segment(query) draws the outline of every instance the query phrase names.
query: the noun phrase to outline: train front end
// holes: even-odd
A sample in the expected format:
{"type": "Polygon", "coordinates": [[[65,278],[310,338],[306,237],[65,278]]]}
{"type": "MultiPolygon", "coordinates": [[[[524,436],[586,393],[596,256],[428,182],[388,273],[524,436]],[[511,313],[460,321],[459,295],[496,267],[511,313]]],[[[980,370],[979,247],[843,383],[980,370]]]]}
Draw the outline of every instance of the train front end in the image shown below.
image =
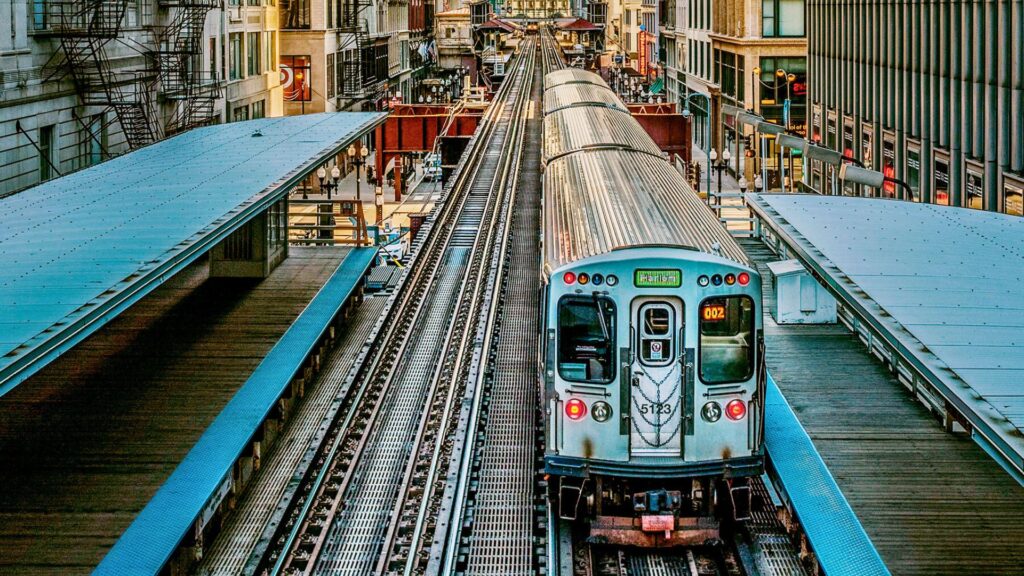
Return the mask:
{"type": "Polygon", "coordinates": [[[561,518],[587,517],[591,534],[613,543],[653,546],[701,543],[717,537],[719,521],[725,514],[742,517],[750,502],[745,479],[763,470],[764,379],[760,276],[751,268],[719,256],[678,247],[639,247],[621,249],[570,263],[547,274],[542,346],[546,428],[545,472],[555,478],[561,518]]]}

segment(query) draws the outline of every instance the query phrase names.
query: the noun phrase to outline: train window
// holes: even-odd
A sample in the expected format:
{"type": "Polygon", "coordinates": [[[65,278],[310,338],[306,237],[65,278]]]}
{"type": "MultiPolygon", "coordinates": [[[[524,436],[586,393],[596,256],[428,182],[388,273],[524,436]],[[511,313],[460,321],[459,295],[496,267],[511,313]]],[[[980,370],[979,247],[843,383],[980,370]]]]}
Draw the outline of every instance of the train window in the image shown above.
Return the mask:
{"type": "Polygon", "coordinates": [[[596,383],[611,383],[615,378],[615,365],[614,358],[616,341],[615,304],[611,299],[603,297],[567,297],[560,300],[558,307],[558,368],[561,378],[570,381],[596,383]]]}
{"type": "Polygon", "coordinates": [[[662,366],[670,364],[674,359],[673,333],[674,329],[674,310],[666,303],[649,303],[640,306],[640,317],[641,327],[639,338],[640,359],[645,365],[662,366]]]}
{"type": "Polygon", "coordinates": [[[752,377],[754,372],[754,336],[755,324],[753,300],[745,295],[706,299],[700,306],[700,374],[703,381],[708,384],[721,384],[746,381],[752,377]]]}

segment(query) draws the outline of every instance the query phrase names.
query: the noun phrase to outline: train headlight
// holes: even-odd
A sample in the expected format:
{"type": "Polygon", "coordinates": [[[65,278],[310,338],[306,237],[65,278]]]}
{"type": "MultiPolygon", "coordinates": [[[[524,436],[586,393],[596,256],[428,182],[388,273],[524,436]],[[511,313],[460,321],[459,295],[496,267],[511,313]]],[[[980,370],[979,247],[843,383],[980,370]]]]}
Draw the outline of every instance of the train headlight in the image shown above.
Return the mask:
{"type": "Polygon", "coordinates": [[[703,287],[707,287],[709,285],[710,281],[709,277],[706,275],[703,275],[699,276],[697,281],[699,286],[703,287]]]}
{"type": "Polygon", "coordinates": [[[591,413],[593,418],[598,422],[605,422],[611,418],[612,414],[612,407],[607,402],[601,401],[597,401],[591,407],[591,413]]]}
{"type": "Polygon", "coordinates": [[[591,276],[591,281],[594,286],[598,286],[602,284],[604,280],[604,278],[601,274],[597,273],[596,273],[591,276]]]}
{"type": "Polygon", "coordinates": [[[746,272],[742,272],[737,276],[738,281],[741,286],[745,286],[749,283],[750,279],[750,275],[746,272]]]}
{"type": "Polygon", "coordinates": [[[608,275],[606,278],[606,284],[609,286],[613,286],[617,285],[618,281],[618,280],[617,276],[613,275],[608,275]]]}
{"type": "Polygon", "coordinates": [[[565,411],[567,417],[572,420],[579,420],[585,417],[587,412],[586,404],[581,400],[577,398],[572,398],[566,402],[565,411]]]}
{"type": "Polygon", "coordinates": [[[730,285],[730,286],[734,284],[736,280],[735,275],[734,275],[730,273],[725,275],[724,280],[726,284],[726,285],[730,285]]]}
{"type": "Polygon", "coordinates": [[[563,281],[567,284],[570,285],[576,282],[576,274],[570,271],[565,273],[563,277],[563,281]]]}
{"type": "Polygon", "coordinates": [[[722,284],[723,280],[722,276],[718,274],[714,274],[711,278],[711,281],[713,285],[718,286],[722,284]]]}
{"type": "Polygon", "coordinates": [[[588,284],[590,280],[590,276],[586,273],[580,273],[577,278],[578,283],[582,285],[584,285],[588,284]]]}
{"type": "Polygon", "coordinates": [[[746,404],[741,400],[731,400],[726,407],[726,413],[729,419],[736,421],[742,419],[746,413],[746,404]]]}
{"type": "Polygon", "coordinates": [[[722,414],[721,406],[717,402],[711,401],[702,406],[701,415],[704,420],[711,423],[716,422],[721,418],[722,414]]]}

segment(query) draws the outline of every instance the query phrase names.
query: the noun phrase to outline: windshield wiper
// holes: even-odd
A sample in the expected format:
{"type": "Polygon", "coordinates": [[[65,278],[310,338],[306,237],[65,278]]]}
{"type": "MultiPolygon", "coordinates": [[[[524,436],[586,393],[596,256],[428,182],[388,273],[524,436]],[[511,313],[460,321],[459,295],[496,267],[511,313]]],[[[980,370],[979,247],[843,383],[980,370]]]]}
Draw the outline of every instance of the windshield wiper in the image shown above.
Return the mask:
{"type": "Polygon", "coordinates": [[[599,324],[600,324],[603,338],[606,342],[610,341],[610,334],[604,315],[605,313],[602,307],[602,299],[594,293],[593,298],[597,307],[599,324]]]}

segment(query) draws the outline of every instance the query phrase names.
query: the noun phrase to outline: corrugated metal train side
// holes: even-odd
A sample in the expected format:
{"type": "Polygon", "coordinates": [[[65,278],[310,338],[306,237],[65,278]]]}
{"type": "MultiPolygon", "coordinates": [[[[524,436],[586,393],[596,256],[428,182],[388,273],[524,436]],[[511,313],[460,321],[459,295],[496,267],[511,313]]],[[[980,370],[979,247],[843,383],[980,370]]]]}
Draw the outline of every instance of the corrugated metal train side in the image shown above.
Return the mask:
{"type": "Polygon", "coordinates": [[[689,246],[707,253],[715,253],[745,265],[750,264],[745,253],[676,169],[662,157],[659,149],[610,88],[595,74],[579,71],[569,74],[564,70],[547,74],[546,83],[552,86],[545,91],[544,255],[546,271],[583,258],[608,252],[617,247],[648,244],[672,244],[689,246]]]}

